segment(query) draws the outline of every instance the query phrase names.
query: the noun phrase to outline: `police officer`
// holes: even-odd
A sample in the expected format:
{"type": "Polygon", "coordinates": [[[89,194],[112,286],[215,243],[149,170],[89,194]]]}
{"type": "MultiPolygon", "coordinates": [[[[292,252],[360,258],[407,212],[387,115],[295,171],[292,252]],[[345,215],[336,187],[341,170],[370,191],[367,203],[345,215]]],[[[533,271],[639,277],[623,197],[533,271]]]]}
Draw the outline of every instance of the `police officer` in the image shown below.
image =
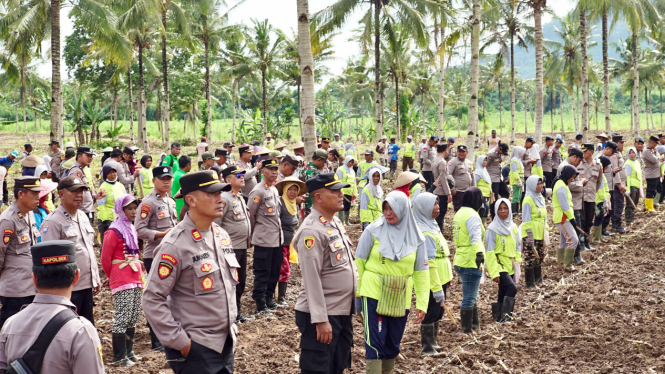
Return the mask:
{"type": "Polygon", "coordinates": [[[61,171],[61,164],[64,159],[64,153],[59,147],[59,143],[57,140],[53,140],[48,144],[52,152],[50,155],[50,161],[49,165],[51,170],[51,177],[54,182],[58,182],[61,171]]]}
{"type": "Polygon", "coordinates": [[[54,240],[34,245],[27,254],[31,259],[32,276],[29,282],[31,287],[36,287],[37,293],[33,302],[6,322],[0,333],[0,372],[4,372],[12,362],[20,358],[28,358],[25,354],[37,340],[49,321],[59,314],[69,309],[65,316],[72,317],[59,330],[44,352],[44,356],[24,360],[34,373],[38,373],[42,367],[41,373],[58,374],[83,373],[97,374],[104,373],[101,342],[94,326],[87,320],[76,315],[76,307],[70,300],[73,289],[80,278],[80,272],[77,268],[77,249],[73,242],[62,240],[54,240]],[[41,368],[35,365],[41,362],[41,368]],[[43,361],[38,361],[42,357],[43,361]]]}
{"type": "MultiPolygon", "coordinates": [[[[90,185],[85,173],[83,169],[88,166],[89,166],[92,160],[94,153],[91,147],[85,146],[77,148],[76,160],[71,168],[64,173],[63,177],[69,175],[73,175],[78,178],[84,183],[90,185]]],[[[95,209],[94,205],[96,200],[106,196],[106,191],[102,189],[101,191],[95,193],[94,186],[90,188],[90,190],[84,193],[84,198],[80,210],[84,212],[92,224],[93,221],[95,209]]]]}
{"type": "MultiPolygon", "coordinates": [[[[593,159],[594,151],[594,143],[584,143],[582,147],[584,154],[582,161],[577,168],[583,186],[583,190],[581,214],[581,220],[575,220],[580,224],[580,228],[588,235],[579,235],[580,245],[582,250],[587,250],[591,249],[589,239],[590,230],[593,224],[596,206],[596,194],[601,185],[602,177],[601,164],[593,159]]],[[[575,206],[575,198],[573,195],[574,204],[575,206]]]]}
{"type": "Polygon", "coordinates": [[[434,181],[434,176],[432,171],[434,158],[437,156],[436,146],[439,140],[439,138],[435,136],[431,136],[429,140],[427,145],[423,147],[422,166],[423,177],[425,178],[426,182],[426,188],[428,191],[434,181]]]}
{"type": "Polygon", "coordinates": [[[0,243],[0,288],[0,328],[7,319],[20,311],[23,305],[29,304],[33,301],[36,291],[31,281],[32,264],[30,252],[30,247],[37,243],[40,233],[35,221],[33,210],[37,208],[39,203],[39,192],[41,188],[39,178],[31,177],[19,177],[14,180],[14,201],[0,216],[0,232],[2,232],[2,243],[0,243]]]}
{"type": "Polygon", "coordinates": [[[280,182],[285,178],[291,176],[295,174],[299,167],[299,163],[297,159],[293,156],[288,154],[281,159],[280,166],[278,170],[278,177],[276,183],[280,182]]]}
{"type": "Polygon", "coordinates": [[[97,260],[94,250],[94,229],[83,212],[79,210],[83,200],[83,195],[88,192],[88,186],[75,176],[71,175],[60,180],[57,188],[62,203],[42,222],[40,230],[42,238],[42,242],[58,240],[69,240],[75,244],[77,263],[80,274],[78,282],[74,286],[70,301],[76,306],[78,315],[87,319],[94,325],[93,310],[93,296],[98,294],[101,290],[101,285],[97,260]]]}
{"type": "Polygon", "coordinates": [[[434,184],[436,187],[433,193],[438,196],[440,211],[439,215],[436,219],[440,229],[443,230],[443,222],[448,208],[448,204],[452,202],[452,197],[449,184],[448,186],[448,174],[446,158],[449,150],[447,144],[437,144],[437,152],[438,154],[433,163],[432,171],[435,179],[434,184]]]}
{"type": "Polygon", "coordinates": [[[273,159],[263,160],[261,170],[264,180],[252,190],[248,198],[248,208],[252,232],[251,242],[254,246],[254,261],[253,265],[254,275],[254,287],[252,297],[255,301],[257,306],[257,313],[271,315],[268,309],[274,309],[278,306],[274,300],[274,295],[278,280],[283,258],[281,222],[280,221],[280,206],[278,190],[273,185],[277,177],[278,161],[273,159]]]}
{"type": "Polygon", "coordinates": [[[625,141],[623,136],[614,133],[611,141],[617,144],[617,150],[610,158],[612,162],[612,168],[614,169],[615,177],[614,183],[615,187],[612,193],[612,209],[613,213],[611,221],[612,221],[612,231],[620,233],[624,233],[628,230],[622,226],[622,219],[626,202],[626,188],[628,176],[624,164],[625,164],[625,160],[622,154],[625,141]]]}
{"type": "Polygon", "coordinates": [[[186,174],[181,179],[181,188],[176,197],[183,197],[189,209],[182,219],[162,240],[155,254],[158,263],[156,271],[151,271],[142,299],[143,310],[159,341],[164,345],[167,362],[176,374],[193,373],[233,373],[233,351],[237,335],[235,293],[239,267],[233,251],[229,234],[213,222],[223,213],[223,201],[220,192],[229,190],[230,186],[219,181],[216,173],[208,170],[186,174]]]}
{"type": "Polygon", "coordinates": [[[230,237],[234,252],[237,260],[240,266],[238,272],[238,284],[236,287],[236,293],[237,315],[236,322],[241,323],[247,320],[253,320],[253,318],[241,315],[241,297],[245,290],[247,263],[247,250],[251,245],[250,241],[251,235],[251,226],[249,218],[249,213],[241,192],[245,184],[244,171],[240,170],[237,166],[230,166],[222,171],[222,177],[223,181],[231,186],[231,191],[222,192],[223,206],[223,214],[221,218],[217,218],[214,222],[226,230],[230,237]]]}
{"type": "Polygon", "coordinates": [[[223,169],[224,170],[227,166],[228,168],[227,161],[228,152],[226,149],[222,148],[217,148],[215,151],[215,162],[211,169],[218,173],[218,176],[220,176],[223,169]]]}
{"type": "MultiPolygon", "coordinates": [[[[142,200],[139,213],[134,223],[137,231],[137,238],[144,241],[143,252],[143,260],[146,271],[150,274],[155,252],[162,240],[177,223],[177,213],[175,200],[169,196],[173,181],[173,175],[171,166],[158,166],[152,169],[154,189],[142,200]]],[[[152,349],[161,349],[161,345],[149,324],[152,349]]]]}
{"type": "Polygon", "coordinates": [[[117,171],[118,178],[118,182],[125,186],[127,193],[131,193],[135,179],[138,177],[140,172],[137,169],[132,176],[128,163],[128,162],[132,160],[135,152],[129,147],[124,147],[122,154],[122,158],[120,162],[120,166],[117,171]]]}
{"type": "MultiPolygon", "coordinates": [[[[506,198],[510,196],[506,182],[502,180],[502,173],[501,175],[502,167],[501,165],[502,161],[502,156],[508,154],[509,148],[508,144],[499,142],[496,147],[489,150],[486,156],[487,164],[486,168],[490,176],[492,182],[491,187],[495,201],[499,199],[499,197],[506,198]]],[[[493,203],[490,211],[493,217],[494,214],[493,203]]]]}
{"type": "Polygon", "coordinates": [[[306,185],[313,202],[311,214],[305,218],[293,239],[292,244],[298,253],[300,267],[302,274],[302,288],[295,305],[296,324],[302,334],[300,345],[301,349],[300,366],[302,373],[320,373],[341,374],[345,368],[351,367],[351,348],[353,344],[352,316],[355,312],[355,298],[357,286],[357,273],[353,258],[353,245],[342,223],[334,214],[343,208],[343,196],[341,189],[351,186],[340,181],[336,174],[324,173],[307,180],[306,185]]]}
{"type": "Polygon", "coordinates": [[[243,145],[238,148],[239,153],[240,157],[236,164],[238,168],[245,172],[245,185],[242,189],[243,194],[246,204],[247,202],[247,198],[252,190],[257,185],[257,181],[256,177],[258,174],[260,167],[252,167],[251,161],[252,157],[252,153],[249,146],[243,145]]]}
{"type": "Polygon", "coordinates": [[[452,176],[455,182],[455,188],[451,190],[451,193],[455,212],[461,208],[464,194],[467,188],[474,186],[472,174],[472,164],[470,160],[466,160],[467,150],[466,145],[457,145],[457,156],[451,159],[448,163],[448,174],[452,176]]]}

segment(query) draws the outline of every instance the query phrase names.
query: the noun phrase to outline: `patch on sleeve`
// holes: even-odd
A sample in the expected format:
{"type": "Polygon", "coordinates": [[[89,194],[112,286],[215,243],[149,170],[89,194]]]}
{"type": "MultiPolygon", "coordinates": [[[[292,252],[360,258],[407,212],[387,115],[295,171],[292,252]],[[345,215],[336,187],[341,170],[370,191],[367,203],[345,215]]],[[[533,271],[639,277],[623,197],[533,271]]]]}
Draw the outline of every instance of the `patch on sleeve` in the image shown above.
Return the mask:
{"type": "Polygon", "coordinates": [[[208,272],[212,269],[212,265],[209,263],[205,263],[201,265],[200,269],[204,272],[208,272]]]}
{"type": "Polygon", "coordinates": [[[102,350],[102,346],[101,344],[97,347],[99,355],[99,356],[102,363],[104,362],[103,357],[102,350]]]}
{"type": "Polygon", "coordinates": [[[11,237],[14,233],[14,231],[10,229],[5,229],[4,231],[3,238],[3,242],[6,246],[8,244],[11,238],[11,237]]]}
{"type": "Polygon", "coordinates": [[[163,280],[164,279],[168,277],[171,273],[173,269],[172,265],[168,263],[164,262],[160,262],[159,269],[158,267],[158,272],[159,278],[163,280]]]}
{"type": "Polygon", "coordinates": [[[253,202],[256,204],[260,202],[260,197],[258,196],[254,196],[253,198],[253,202]]]}
{"type": "Polygon", "coordinates": [[[315,242],[315,238],[312,236],[308,236],[304,238],[304,243],[305,247],[309,250],[314,246],[315,242]]]}
{"type": "Polygon", "coordinates": [[[176,258],[169,254],[162,254],[161,257],[162,260],[165,260],[170,262],[174,265],[178,263],[178,262],[176,259],[176,258]]]}
{"type": "Polygon", "coordinates": [[[48,231],[49,227],[48,223],[46,223],[42,225],[42,234],[46,234],[48,231]]]}

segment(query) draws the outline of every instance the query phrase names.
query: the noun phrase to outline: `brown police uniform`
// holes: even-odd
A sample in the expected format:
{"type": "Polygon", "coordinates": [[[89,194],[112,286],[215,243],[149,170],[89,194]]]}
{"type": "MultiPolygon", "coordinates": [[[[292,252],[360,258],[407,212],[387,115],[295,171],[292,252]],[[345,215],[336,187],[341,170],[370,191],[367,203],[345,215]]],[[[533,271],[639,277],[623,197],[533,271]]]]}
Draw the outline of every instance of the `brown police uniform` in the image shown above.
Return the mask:
{"type": "Polygon", "coordinates": [[[486,168],[490,176],[492,183],[500,183],[502,175],[501,174],[501,169],[502,155],[498,153],[499,147],[495,147],[486,154],[487,165],[486,168]]]}
{"type": "Polygon", "coordinates": [[[43,242],[58,240],[68,240],[74,243],[76,247],[76,262],[80,271],[79,282],[74,286],[71,301],[76,306],[78,315],[87,318],[94,326],[93,311],[93,288],[100,285],[99,269],[94,249],[94,230],[85,214],[78,209],[75,215],[69,214],[61,204],[43,221],[40,229],[43,242]]]}
{"type": "Polygon", "coordinates": [[[154,253],[164,238],[155,238],[156,234],[167,230],[174,227],[177,223],[177,219],[176,204],[173,198],[168,196],[162,197],[153,189],[142,201],[138,214],[134,223],[137,233],[138,239],[144,240],[143,258],[146,269],[149,273],[154,257],[154,253]]]}
{"type": "MultiPolygon", "coordinates": [[[[258,175],[258,170],[249,163],[245,163],[239,159],[236,164],[240,170],[245,171],[245,187],[242,188],[243,196],[247,197],[251,192],[257,184],[256,176],[258,175]]],[[[247,198],[245,198],[245,199],[247,203],[247,198]]]]}
{"type": "Polygon", "coordinates": [[[588,234],[593,223],[595,208],[596,194],[601,184],[601,164],[594,161],[595,160],[588,162],[583,159],[577,169],[581,178],[586,179],[588,183],[583,187],[582,206],[582,220],[580,223],[582,230],[588,234]]]}
{"type": "Polygon", "coordinates": [[[92,223],[92,219],[95,211],[95,203],[96,199],[94,197],[96,194],[94,187],[91,187],[88,181],[81,165],[76,161],[63,177],[70,175],[74,175],[87,185],[92,188],[88,191],[84,191],[84,197],[83,202],[79,210],[83,211],[92,223]]]}
{"type": "Polygon", "coordinates": [[[452,176],[455,182],[455,188],[456,192],[453,198],[453,204],[455,211],[460,210],[465,191],[469,188],[473,186],[472,165],[471,161],[467,159],[463,161],[456,157],[449,161],[447,167],[448,171],[448,174],[452,176]]]}
{"type": "Polygon", "coordinates": [[[61,173],[61,164],[64,159],[64,152],[59,149],[58,150],[50,154],[50,160],[49,165],[51,169],[52,173],[52,178],[54,181],[58,180],[61,173]]]}
{"type": "Polygon", "coordinates": [[[133,183],[134,185],[135,178],[130,172],[128,164],[124,160],[119,163],[119,167],[117,171],[117,181],[125,186],[127,193],[130,193],[133,183]]]}

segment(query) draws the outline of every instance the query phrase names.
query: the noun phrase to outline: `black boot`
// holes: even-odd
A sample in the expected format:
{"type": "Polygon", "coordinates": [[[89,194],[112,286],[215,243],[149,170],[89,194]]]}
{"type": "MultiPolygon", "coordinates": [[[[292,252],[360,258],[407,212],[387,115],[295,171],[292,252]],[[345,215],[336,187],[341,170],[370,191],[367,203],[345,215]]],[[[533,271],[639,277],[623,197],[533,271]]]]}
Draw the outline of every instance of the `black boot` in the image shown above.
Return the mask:
{"type": "Polygon", "coordinates": [[[537,285],[544,286],[546,285],[544,281],[543,282],[542,271],[541,265],[537,265],[533,267],[533,269],[535,282],[537,285]]]}
{"type": "Polygon", "coordinates": [[[127,340],[126,345],[127,356],[130,360],[135,361],[137,361],[141,359],[141,358],[134,353],[133,349],[135,332],[135,328],[131,328],[126,330],[126,336],[127,340]]]}
{"type": "Polygon", "coordinates": [[[241,313],[241,305],[239,301],[237,303],[237,311],[236,324],[245,323],[243,322],[254,320],[256,319],[250,316],[246,316],[241,313]]]}
{"type": "Polygon", "coordinates": [[[255,300],[257,308],[257,314],[262,314],[267,316],[271,316],[273,315],[268,309],[266,304],[266,300],[265,298],[262,298],[255,300]]]}
{"type": "Polygon", "coordinates": [[[607,226],[603,226],[602,229],[602,236],[605,237],[611,237],[615,235],[612,233],[607,232],[607,226]]]}
{"type": "Polygon", "coordinates": [[[496,322],[500,322],[501,318],[502,304],[500,303],[493,303],[491,304],[492,310],[492,316],[494,321],[496,322]]]}
{"type": "Polygon", "coordinates": [[[472,329],[475,330],[479,329],[479,320],[478,309],[477,305],[473,307],[472,325],[472,329]]]}
{"type": "Polygon", "coordinates": [[[585,243],[587,240],[587,238],[582,234],[580,234],[578,240],[579,238],[579,245],[580,251],[586,251],[588,250],[585,245],[585,243]]]}
{"type": "Polygon", "coordinates": [[[586,236],[585,238],[584,236],[584,246],[588,252],[588,250],[593,250],[594,248],[590,246],[590,242],[591,238],[590,236],[586,236]]]}
{"type": "Polygon", "coordinates": [[[286,299],[285,301],[287,285],[289,283],[284,282],[280,282],[279,284],[278,282],[278,299],[277,301],[280,306],[286,306],[286,299]]]}
{"type": "Polygon", "coordinates": [[[127,342],[125,333],[113,333],[112,336],[113,357],[113,362],[120,366],[129,367],[135,365],[135,363],[127,358],[127,348],[126,344],[127,342]]]}
{"type": "Polygon", "coordinates": [[[434,324],[421,324],[421,341],[422,349],[421,353],[427,355],[437,354],[437,351],[433,348],[434,328],[434,324]]]}
{"type": "Polygon", "coordinates": [[[273,296],[272,295],[270,296],[265,298],[266,305],[269,310],[273,310],[277,308],[278,304],[275,301],[273,296]]]}
{"type": "Polygon", "coordinates": [[[525,268],[525,281],[527,288],[536,289],[540,289],[536,286],[535,281],[534,272],[534,268],[525,268]]]}
{"type": "Polygon", "coordinates": [[[438,321],[436,322],[434,322],[433,339],[433,348],[438,349],[442,348],[438,345],[437,339],[438,335],[439,323],[438,321]]]}
{"type": "Polygon", "coordinates": [[[511,297],[505,296],[502,305],[502,310],[501,314],[502,314],[501,322],[506,322],[512,320],[511,315],[513,311],[514,307],[515,300],[514,297],[511,297]]]}
{"type": "Polygon", "coordinates": [[[583,246],[579,241],[575,252],[573,260],[576,264],[584,264],[585,262],[581,257],[580,251],[583,246]]]}
{"type": "Polygon", "coordinates": [[[164,351],[164,349],[161,343],[156,336],[153,331],[151,327],[149,330],[149,333],[151,341],[151,348],[158,351],[164,351]]]}
{"type": "Polygon", "coordinates": [[[619,224],[620,225],[617,225],[613,224],[612,229],[612,231],[622,234],[627,232],[627,230],[619,224]]]}
{"type": "Polygon", "coordinates": [[[462,332],[467,333],[471,333],[472,331],[473,308],[461,308],[460,311],[460,315],[462,332]]]}

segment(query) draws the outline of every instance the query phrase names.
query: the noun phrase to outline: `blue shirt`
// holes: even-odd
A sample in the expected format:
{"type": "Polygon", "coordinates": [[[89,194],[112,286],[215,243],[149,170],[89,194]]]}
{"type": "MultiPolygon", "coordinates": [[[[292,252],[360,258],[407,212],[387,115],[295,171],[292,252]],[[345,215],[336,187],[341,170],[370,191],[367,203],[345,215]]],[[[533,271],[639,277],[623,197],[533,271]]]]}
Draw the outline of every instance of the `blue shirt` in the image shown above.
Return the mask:
{"type": "Polygon", "coordinates": [[[0,157],[0,165],[3,165],[10,166],[14,163],[15,159],[10,161],[9,158],[9,156],[3,156],[5,157],[0,157]]]}
{"type": "Polygon", "coordinates": [[[390,155],[390,159],[393,160],[397,160],[398,158],[397,152],[402,148],[396,144],[390,144],[388,147],[388,154],[390,155]]]}

